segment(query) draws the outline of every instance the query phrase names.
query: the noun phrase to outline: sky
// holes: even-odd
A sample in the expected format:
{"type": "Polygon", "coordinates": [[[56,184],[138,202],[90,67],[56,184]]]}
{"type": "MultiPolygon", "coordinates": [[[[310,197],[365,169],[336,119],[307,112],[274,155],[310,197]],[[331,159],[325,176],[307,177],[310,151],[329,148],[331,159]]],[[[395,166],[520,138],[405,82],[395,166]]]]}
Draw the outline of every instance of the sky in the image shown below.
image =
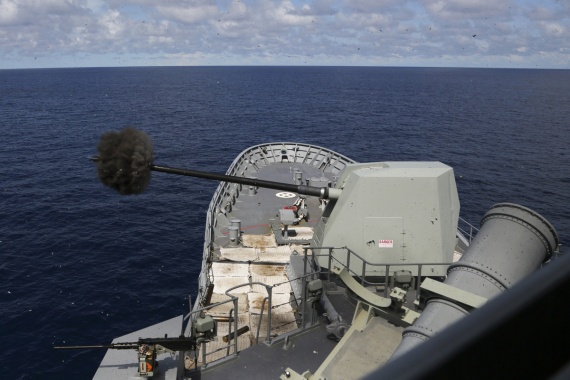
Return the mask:
{"type": "Polygon", "coordinates": [[[130,66],[287,65],[478,67],[547,68],[570,68],[570,0],[317,0],[313,1],[283,0],[221,0],[217,1],[179,0],[0,0],[0,69],[13,68],[130,66]]]}

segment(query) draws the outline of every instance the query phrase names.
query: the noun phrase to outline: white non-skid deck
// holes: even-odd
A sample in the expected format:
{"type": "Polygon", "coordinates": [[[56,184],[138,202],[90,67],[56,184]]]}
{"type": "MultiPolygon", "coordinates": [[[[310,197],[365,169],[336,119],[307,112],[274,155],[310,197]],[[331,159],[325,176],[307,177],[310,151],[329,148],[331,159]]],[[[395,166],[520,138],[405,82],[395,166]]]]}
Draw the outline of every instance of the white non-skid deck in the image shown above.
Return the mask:
{"type": "MultiPolygon", "coordinates": [[[[212,272],[214,288],[211,304],[232,300],[225,292],[236,286],[244,285],[228,292],[234,296],[238,297],[238,329],[248,325],[249,331],[238,337],[238,351],[256,344],[258,334],[260,343],[267,339],[268,301],[265,301],[261,323],[260,318],[263,301],[268,295],[267,288],[259,282],[272,287],[271,331],[269,336],[273,337],[294,330],[297,326],[294,310],[291,304],[291,287],[286,271],[292,253],[296,251],[301,255],[303,251],[302,246],[277,246],[273,235],[252,235],[244,234],[242,238],[243,244],[239,247],[225,247],[220,249],[220,261],[212,263],[212,272]]],[[[229,333],[229,322],[218,322],[218,340],[207,343],[207,363],[214,361],[227,355],[227,348],[213,353],[212,352],[229,345],[221,338],[229,333]]],[[[207,313],[215,317],[229,317],[234,305],[231,301],[207,310],[207,313]]],[[[229,352],[233,353],[234,348],[232,343],[229,352]]],[[[231,331],[235,328],[232,322],[231,331]]],[[[200,354],[199,365],[202,359],[200,354]]]]}

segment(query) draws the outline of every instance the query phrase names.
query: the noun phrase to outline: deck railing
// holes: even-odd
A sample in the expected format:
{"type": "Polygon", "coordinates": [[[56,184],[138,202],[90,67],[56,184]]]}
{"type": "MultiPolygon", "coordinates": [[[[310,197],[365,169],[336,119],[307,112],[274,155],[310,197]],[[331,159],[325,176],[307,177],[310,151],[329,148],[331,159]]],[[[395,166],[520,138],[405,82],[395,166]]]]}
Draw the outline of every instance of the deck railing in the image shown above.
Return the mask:
{"type": "Polygon", "coordinates": [[[407,267],[411,269],[417,269],[414,284],[414,290],[418,291],[422,276],[428,276],[428,274],[422,272],[424,266],[443,266],[447,267],[453,263],[445,263],[440,262],[426,263],[371,263],[347,247],[304,247],[305,256],[308,250],[317,251],[327,251],[327,253],[313,254],[314,257],[325,257],[328,261],[327,281],[331,281],[331,269],[334,263],[347,269],[351,275],[357,279],[363,286],[375,286],[384,288],[384,296],[388,297],[390,287],[390,269],[396,267],[407,267]],[[366,272],[369,267],[376,268],[384,268],[383,274],[378,276],[366,276],[366,272]],[[359,270],[361,270],[361,274],[357,273],[354,267],[354,263],[357,259],[359,263],[359,270]],[[375,278],[380,277],[383,281],[377,282],[370,281],[370,278],[375,278]],[[343,262],[339,256],[343,256],[344,260],[343,262]]]}
{"type": "Polygon", "coordinates": [[[477,233],[478,233],[479,229],[474,226],[461,217],[459,217],[459,221],[457,229],[460,232],[468,239],[469,244],[470,244],[477,233]]]}
{"type": "Polygon", "coordinates": [[[262,282],[253,282],[249,281],[232,287],[224,292],[228,299],[195,309],[184,317],[184,321],[188,321],[188,325],[185,331],[190,331],[191,325],[197,317],[207,314],[208,310],[218,307],[227,303],[233,303],[233,306],[228,313],[228,317],[222,319],[227,320],[228,326],[227,345],[207,352],[206,342],[202,343],[201,353],[202,357],[202,365],[205,369],[207,365],[206,357],[222,350],[226,350],[226,356],[235,355],[238,353],[238,321],[237,310],[239,310],[239,298],[231,293],[233,291],[242,287],[247,286],[259,285],[265,287],[267,295],[263,300],[260,313],[258,327],[256,334],[256,343],[259,343],[259,335],[263,319],[266,301],[267,303],[267,332],[264,343],[270,344],[272,340],[271,333],[273,327],[271,312],[273,308],[281,305],[273,305],[273,289],[279,286],[296,281],[301,281],[302,289],[300,299],[295,299],[302,308],[301,316],[300,331],[317,323],[315,318],[308,323],[306,321],[306,305],[305,298],[307,279],[313,277],[318,277],[320,273],[320,267],[316,270],[307,270],[315,267],[311,264],[316,262],[315,257],[311,254],[304,257],[304,270],[303,275],[279,283],[271,284],[266,284],[262,282]]]}

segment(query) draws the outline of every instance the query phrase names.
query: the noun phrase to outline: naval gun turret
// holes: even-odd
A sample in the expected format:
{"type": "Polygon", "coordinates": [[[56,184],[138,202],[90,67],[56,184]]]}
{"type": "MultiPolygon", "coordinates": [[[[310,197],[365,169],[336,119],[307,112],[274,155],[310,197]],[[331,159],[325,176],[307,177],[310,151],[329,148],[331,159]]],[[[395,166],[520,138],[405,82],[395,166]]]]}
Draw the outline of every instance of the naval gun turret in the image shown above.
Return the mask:
{"type": "MultiPolygon", "coordinates": [[[[372,265],[366,265],[364,274],[362,265],[350,264],[353,274],[368,276],[386,276],[384,264],[406,263],[424,263],[423,272],[418,274],[418,266],[391,266],[389,275],[398,270],[408,271],[411,275],[444,276],[448,264],[452,262],[459,215],[459,201],[452,167],[439,162],[382,162],[380,163],[352,164],[347,166],[338,182],[338,187],[342,188],[342,196],[330,203],[315,229],[314,246],[334,247],[345,246],[372,265]]],[[[345,259],[339,258],[345,266],[349,266],[345,259]]],[[[321,266],[328,266],[323,260],[321,266]]]]}

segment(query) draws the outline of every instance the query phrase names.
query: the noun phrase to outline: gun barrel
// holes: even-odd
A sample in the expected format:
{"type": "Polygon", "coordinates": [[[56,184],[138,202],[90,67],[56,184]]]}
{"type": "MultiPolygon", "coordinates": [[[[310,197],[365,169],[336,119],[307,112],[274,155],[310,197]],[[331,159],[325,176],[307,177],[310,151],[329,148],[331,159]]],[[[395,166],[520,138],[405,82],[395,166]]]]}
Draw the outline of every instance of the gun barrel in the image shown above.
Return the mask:
{"type": "Polygon", "coordinates": [[[173,174],[182,175],[200,178],[217,180],[227,182],[272,189],[299,193],[303,195],[316,196],[324,199],[328,199],[331,197],[329,193],[329,188],[325,187],[318,187],[302,185],[297,185],[271,181],[261,180],[254,178],[239,177],[193,170],[174,168],[150,164],[150,170],[173,174]]]}
{"type": "MultiPolygon", "coordinates": [[[[206,172],[194,170],[175,168],[157,165],[149,162],[148,167],[150,170],[167,173],[221,181],[271,189],[292,192],[304,195],[320,197],[322,199],[338,199],[342,190],[326,187],[317,187],[313,186],[289,184],[285,183],[242,177],[206,172]]],[[[92,162],[99,162],[103,160],[98,156],[88,157],[92,162]]]]}
{"type": "Polygon", "coordinates": [[[182,337],[162,338],[141,338],[136,342],[126,342],[114,343],[106,345],[93,345],[71,346],[54,346],[54,349],[137,349],[142,345],[159,345],[172,351],[181,351],[195,349],[195,341],[193,338],[180,336],[182,337]]]}
{"type": "Polygon", "coordinates": [[[54,346],[54,349],[134,349],[138,348],[138,344],[136,343],[118,343],[120,344],[100,345],[93,345],[71,346],[54,346]]]}

